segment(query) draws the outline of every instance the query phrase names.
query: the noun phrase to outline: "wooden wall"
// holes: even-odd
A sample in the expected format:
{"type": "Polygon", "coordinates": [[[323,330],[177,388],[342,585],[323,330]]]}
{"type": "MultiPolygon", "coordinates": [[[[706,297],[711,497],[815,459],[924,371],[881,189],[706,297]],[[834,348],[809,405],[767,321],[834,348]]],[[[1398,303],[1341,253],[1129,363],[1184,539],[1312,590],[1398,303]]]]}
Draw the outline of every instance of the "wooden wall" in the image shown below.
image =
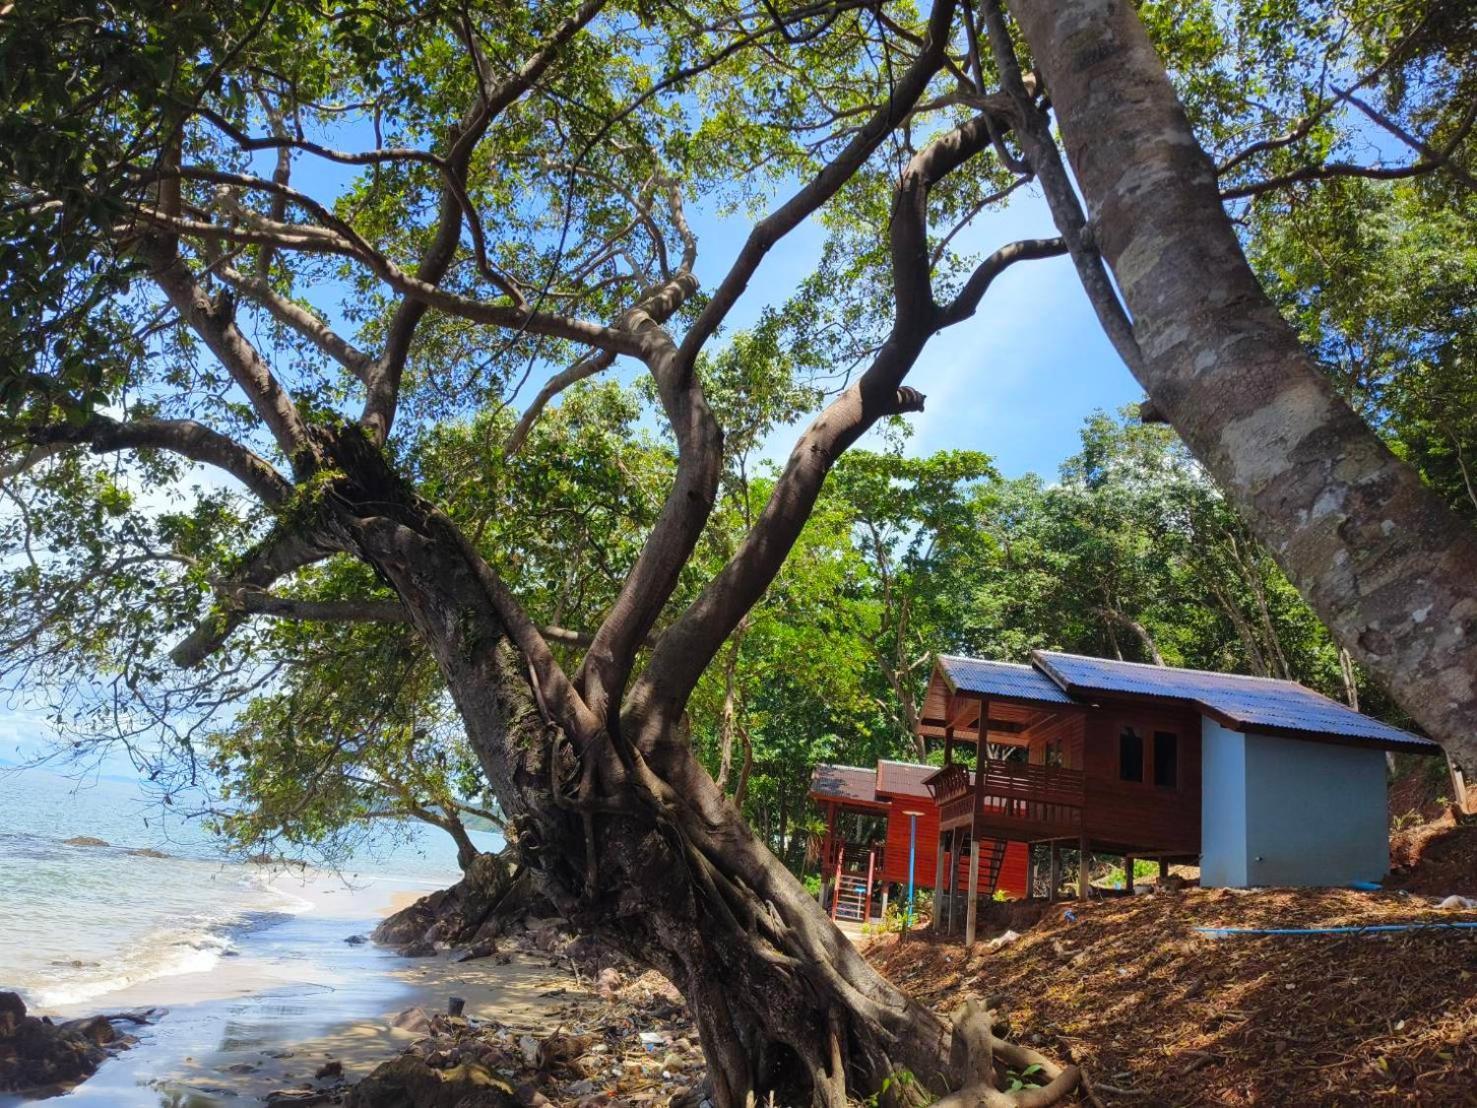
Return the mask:
{"type": "MultiPolygon", "coordinates": [[[[936,868],[939,828],[939,813],[931,798],[891,797],[884,870],[881,879],[906,887],[908,874],[909,832],[910,819],[904,812],[918,810],[916,857],[914,880],[917,888],[933,888],[936,868]]],[[[1027,889],[1027,848],[1025,843],[1014,842],[1008,845],[999,885],[1010,897],[1025,897],[1027,889]]],[[[967,877],[968,852],[963,851],[959,860],[960,888],[964,888],[967,877]]],[[[982,840],[982,868],[990,844],[989,840],[982,840]]]]}
{"type": "Polygon", "coordinates": [[[1196,853],[1200,850],[1201,786],[1201,729],[1199,713],[1179,711],[1152,704],[1105,704],[1089,716],[1086,724],[1084,829],[1089,838],[1105,846],[1196,853]],[[1153,784],[1153,732],[1170,730],[1178,735],[1178,786],[1172,789],[1153,784]],[[1145,740],[1144,781],[1138,782],[1121,780],[1119,762],[1119,736],[1124,726],[1132,726],[1145,740]]]}

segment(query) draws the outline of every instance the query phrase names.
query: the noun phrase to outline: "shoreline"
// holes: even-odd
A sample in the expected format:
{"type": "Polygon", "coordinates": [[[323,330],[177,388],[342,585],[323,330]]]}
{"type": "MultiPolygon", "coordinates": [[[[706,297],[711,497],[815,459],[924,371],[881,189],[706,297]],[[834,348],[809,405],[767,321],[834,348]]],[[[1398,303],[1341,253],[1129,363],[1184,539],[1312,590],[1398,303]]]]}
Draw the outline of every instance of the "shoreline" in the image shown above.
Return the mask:
{"type": "MultiPolygon", "coordinates": [[[[356,889],[323,874],[283,874],[272,883],[310,906],[274,926],[247,935],[206,970],[157,977],[71,1005],[43,1006],[36,1013],[66,1017],[161,1007],[168,1010],[156,1023],[134,1030],[138,1043],[105,1062],[91,1078],[54,1100],[68,1105],[157,1106],[163,1099],[197,1108],[262,1104],[270,1092],[334,1084],[313,1079],[330,1062],[339,1063],[344,1079],[352,1082],[401,1052],[423,1033],[424,1020],[412,1011],[443,1012],[451,994],[466,998],[466,1013],[537,1031],[545,1014],[570,997],[574,981],[567,971],[525,954],[457,963],[447,951],[427,958],[406,958],[371,943],[349,944],[350,936],[367,936],[380,919],[434,890],[430,883],[378,876],[356,889]]],[[[0,1107],[30,1102],[0,1094],[0,1107]]]]}

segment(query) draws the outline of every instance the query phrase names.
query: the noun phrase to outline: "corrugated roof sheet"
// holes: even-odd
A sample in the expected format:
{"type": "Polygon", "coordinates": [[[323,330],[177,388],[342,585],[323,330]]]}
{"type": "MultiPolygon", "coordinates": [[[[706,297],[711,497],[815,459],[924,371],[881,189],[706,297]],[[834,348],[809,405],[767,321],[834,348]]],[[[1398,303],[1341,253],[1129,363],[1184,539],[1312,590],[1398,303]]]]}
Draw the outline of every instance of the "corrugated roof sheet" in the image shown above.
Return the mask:
{"type": "Polygon", "coordinates": [[[825,764],[817,764],[813,770],[811,784],[811,794],[830,798],[868,803],[882,803],[877,796],[877,770],[868,768],[825,764]]]}
{"type": "Polygon", "coordinates": [[[926,779],[937,771],[940,767],[882,760],[878,764],[876,774],[876,793],[881,794],[926,798],[931,797],[931,793],[924,783],[926,779]]]}
{"type": "Polygon", "coordinates": [[[1076,702],[1056,683],[1033,666],[939,654],[937,662],[956,691],[1005,697],[1057,704],[1071,704],[1076,702]]]}
{"type": "Polygon", "coordinates": [[[1425,751],[1439,749],[1434,742],[1361,714],[1340,703],[1292,681],[1133,663],[1046,651],[1034,651],[1032,658],[1064,690],[1080,695],[1093,692],[1153,696],[1188,701],[1248,729],[1269,728],[1348,738],[1425,751]]]}

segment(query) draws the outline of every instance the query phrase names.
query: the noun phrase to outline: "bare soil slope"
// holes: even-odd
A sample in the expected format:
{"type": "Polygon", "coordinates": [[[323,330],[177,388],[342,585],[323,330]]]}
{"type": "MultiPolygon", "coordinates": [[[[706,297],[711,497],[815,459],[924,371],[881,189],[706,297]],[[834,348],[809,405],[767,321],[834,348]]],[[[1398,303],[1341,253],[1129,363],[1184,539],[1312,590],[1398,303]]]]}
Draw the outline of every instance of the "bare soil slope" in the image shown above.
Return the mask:
{"type": "Polygon", "coordinates": [[[1090,1082],[1081,1099],[1101,1105],[1477,1105],[1477,930],[1448,929],[1350,935],[1212,938],[1196,927],[1286,928],[1477,920],[1477,912],[1434,909],[1428,896],[1331,890],[1279,891],[1193,890],[1058,906],[1015,943],[966,957],[961,946],[888,936],[873,943],[866,953],[894,982],[942,1010],[950,1011],[968,996],[1003,997],[1012,1015],[1012,1037],[1083,1065],[1090,1082]]]}

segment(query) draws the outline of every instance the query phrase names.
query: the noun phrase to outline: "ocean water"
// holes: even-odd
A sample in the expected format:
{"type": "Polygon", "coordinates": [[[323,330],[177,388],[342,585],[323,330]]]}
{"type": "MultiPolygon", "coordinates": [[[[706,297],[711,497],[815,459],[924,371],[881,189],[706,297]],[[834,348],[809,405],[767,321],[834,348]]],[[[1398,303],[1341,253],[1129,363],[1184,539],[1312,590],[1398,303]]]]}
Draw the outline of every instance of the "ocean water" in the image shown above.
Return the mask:
{"type": "MultiPolygon", "coordinates": [[[[305,874],[228,859],[204,829],[160,806],[133,781],[109,778],[83,782],[41,769],[0,770],[0,988],[18,991],[33,1010],[77,1010],[95,999],[155,981],[166,995],[164,978],[209,971],[222,960],[256,949],[277,951],[304,935],[316,902],[305,895],[305,874]],[[80,835],[103,841],[106,845],[68,843],[80,835]]],[[[339,880],[347,887],[411,890],[441,888],[458,878],[454,844],[439,830],[410,828],[389,851],[353,860],[336,875],[312,874],[317,881],[339,880]]],[[[496,835],[473,835],[486,850],[501,845],[496,835]]]]}

